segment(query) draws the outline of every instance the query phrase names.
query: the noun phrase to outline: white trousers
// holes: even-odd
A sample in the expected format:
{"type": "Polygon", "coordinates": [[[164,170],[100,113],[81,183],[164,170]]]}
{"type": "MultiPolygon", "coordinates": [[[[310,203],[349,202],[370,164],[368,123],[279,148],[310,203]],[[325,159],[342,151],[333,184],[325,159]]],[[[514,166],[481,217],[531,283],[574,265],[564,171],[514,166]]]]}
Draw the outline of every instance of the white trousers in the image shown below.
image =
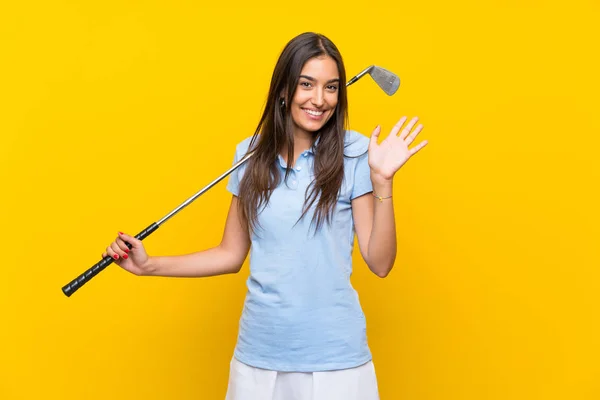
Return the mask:
{"type": "Polygon", "coordinates": [[[340,370],[308,373],[300,372],[282,372],[256,368],[242,363],[233,357],[230,364],[230,372],[226,400],[379,400],[377,381],[374,366],[372,361],[354,368],[340,370]]]}

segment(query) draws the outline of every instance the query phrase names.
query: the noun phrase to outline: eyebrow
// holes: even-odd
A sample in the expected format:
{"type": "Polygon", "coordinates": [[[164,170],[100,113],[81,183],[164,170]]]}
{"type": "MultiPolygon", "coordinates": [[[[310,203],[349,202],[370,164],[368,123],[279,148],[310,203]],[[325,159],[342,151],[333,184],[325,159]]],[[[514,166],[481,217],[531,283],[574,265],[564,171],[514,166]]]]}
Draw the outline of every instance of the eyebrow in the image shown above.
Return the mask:
{"type": "MultiPolygon", "coordinates": [[[[317,80],[316,79],[312,77],[305,75],[300,75],[300,78],[304,78],[308,80],[313,82],[317,80]]],[[[326,82],[327,83],[339,82],[341,80],[338,78],[334,78],[336,79],[332,79],[326,82]]]]}

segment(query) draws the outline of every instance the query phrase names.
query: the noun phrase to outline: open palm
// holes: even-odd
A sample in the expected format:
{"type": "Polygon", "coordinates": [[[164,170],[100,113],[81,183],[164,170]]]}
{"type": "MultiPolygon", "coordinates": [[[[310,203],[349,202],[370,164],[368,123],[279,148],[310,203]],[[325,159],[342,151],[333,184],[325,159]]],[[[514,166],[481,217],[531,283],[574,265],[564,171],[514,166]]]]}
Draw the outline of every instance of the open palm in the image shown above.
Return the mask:
{"type": "Polygon", "coordinates": [[[368,159],[372,174],[384,180],[391,180],[396,172],[415,154],[427,144],[426,140],[420,143],[412,149],[408,148],[422,129],[423,125],[419,124],[414,130],[412,130],[419,118],[415,117],[400,131],[408,117],[402,117],[392,129],[389,135],[379,144],[377,142],[381,129],[379,125],[372,133],[368,151],[368,159]]]}

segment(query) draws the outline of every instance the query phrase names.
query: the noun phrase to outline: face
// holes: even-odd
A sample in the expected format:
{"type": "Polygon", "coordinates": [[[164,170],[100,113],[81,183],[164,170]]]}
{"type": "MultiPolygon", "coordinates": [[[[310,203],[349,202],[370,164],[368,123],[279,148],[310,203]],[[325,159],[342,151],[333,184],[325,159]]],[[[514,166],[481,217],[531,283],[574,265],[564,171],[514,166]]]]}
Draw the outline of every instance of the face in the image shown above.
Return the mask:
{"type": "Polygon", "coordinates": [[[298,84],[290,109],[295,126],[296,134],[311,134],[322,128],[334,113],[338,101],[339,81],[339,74],[336,62],[330,56],[323,56],[313,58],[307,61],[303,67],[300,76],[298,84]]]}

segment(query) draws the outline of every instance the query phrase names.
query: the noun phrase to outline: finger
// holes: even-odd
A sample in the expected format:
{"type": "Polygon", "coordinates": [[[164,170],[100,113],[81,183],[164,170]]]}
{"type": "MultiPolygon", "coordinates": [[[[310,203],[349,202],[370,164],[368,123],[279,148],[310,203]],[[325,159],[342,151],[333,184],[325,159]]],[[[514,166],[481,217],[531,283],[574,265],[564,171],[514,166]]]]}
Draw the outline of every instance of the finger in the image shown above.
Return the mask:
{"type": "Polygon", "coordinates": [[[119,232],[119,238],[132,245],[131,250],[134,250],[138,248],[142,247],[142,242],[134,237],[133,237],[122,232],[119,232]]]}
{"type": "Polygon", "coordinates": [[[407,125],[402,131],[400,135],[400,138],[403,139],[407,137],[410,132],[413,128],[415,124],[418,120],[418,117],[415,117],[411,119],[411,120],[407,125]]]}
{"type": "Polygon", "coordinates": [[[410,150],[410,156],[414,155],[415,154],[424,147],[428,144],[428,141],[426,140],[420,143],[416,146],[410,150]]]}
{"type": "Polygon", "coordinates": [[[119,247],[122,250],[126,253],[129,253],[130,251],[130,250],[126,242],[119,237],[117,237],[115,241],[116,243],[119,247]]]}
{"type": "Polygon", "coordinates": [[[391,131],[389,136],[391,137],[396,136],[398,132],[399,132],[402,126],[405,122],[407,119],[406,115],[405,117],[404,115],[394,126],[391,131]]]}
{"type": "Polygon", "coordinates": [[[423,129],[423,125],[421,124],[419,124],[415,129],[408,137],[405,141],[406,145],[408,146],[413,142],[416,137],[421,131],[423,129]]]}
{"type": "Polygon", "coordinates": [[[379,134],[380,136],[381,129],[380,125],[377,125],[377,126],[373,131],[371,135],[370,142],[370,147],[376,145],[378,140],[379,134]]]}
{"type": "Polygon", "coordinates": [[[111,246],[108,246],[106,250],[106,254],[112,258],[116,262],[120,261],[120,258],[118,254],[113,250],[111,246]]]}
{"type": "Polygon", "coordinates": [[[121,258],[126,259],[128,258],[128,255],[120,248],[116,242],[113,242],[110,246],[114,253],[118,255],[120,259],[121,258]]]}

